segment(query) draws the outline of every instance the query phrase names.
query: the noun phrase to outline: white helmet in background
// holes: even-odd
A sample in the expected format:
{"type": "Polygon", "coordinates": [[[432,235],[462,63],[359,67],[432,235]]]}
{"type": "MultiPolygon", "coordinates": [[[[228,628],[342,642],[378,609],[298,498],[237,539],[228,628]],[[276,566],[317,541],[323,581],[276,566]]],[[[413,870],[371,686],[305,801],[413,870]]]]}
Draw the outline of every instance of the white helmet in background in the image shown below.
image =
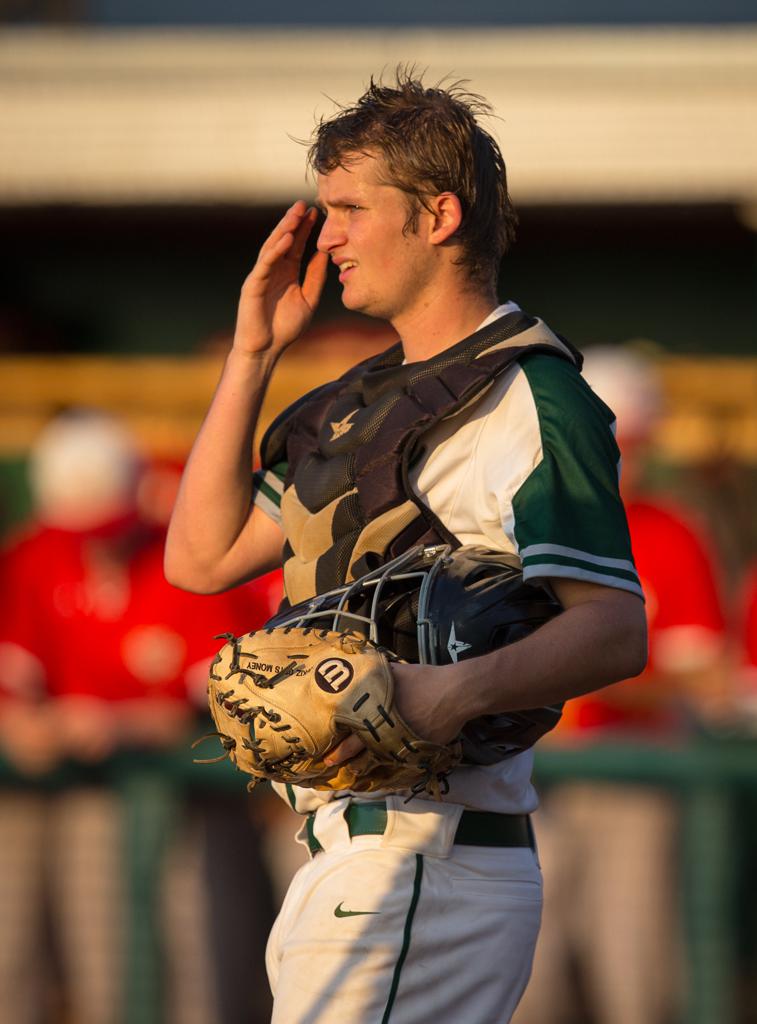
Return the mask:
{"type": "Polygon", "coordinates": [[[31,449],[29,463],[29,477],[37,516],[45,525],[76,532],[86,532],[99,529],[126,519],[134,514],[137,483],[142,463],[137,445],[130,433],[116,418],[97,410],[75,409],[59,414],[45,426],[31,449]]]}
{"type": "Polygon", "coordinates": [[[663,392],[659,374],[652,359],[635,350],[620,346],[595,346],[584,350],[583,376],[595,392],[614,412],[617,420],[617,436],[621,442],[646,441],[656,428],[663,412],[664,404],[663,392]]]}

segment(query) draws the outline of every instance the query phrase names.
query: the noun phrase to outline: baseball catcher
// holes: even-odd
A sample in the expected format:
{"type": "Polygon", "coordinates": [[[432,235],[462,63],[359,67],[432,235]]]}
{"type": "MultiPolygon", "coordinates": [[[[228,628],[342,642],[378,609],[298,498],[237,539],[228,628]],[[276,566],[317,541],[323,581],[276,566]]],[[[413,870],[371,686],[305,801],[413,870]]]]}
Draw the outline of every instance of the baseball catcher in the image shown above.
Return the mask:
{"type": "Polygon", "coordinates": [[[303,818],[298,837],[312,856],[293,881],[269,941],[266,964],[274,996],[273,1024],[508,1022],[528,980],[541,914],[541,876],[529,817],[539,802],[531,780],[532,744],[557,722],[563,701],[642,671],[647,626],[620,493],[613,413],[582,380],[580,352],[540,318],[497,294],[501,258],[513,240],[516,223],[501,150],[478,119],[489,107],[460,84],[429,86],[402,69],[392,85],[373,81],[359,100],[317,123],[308,157],[318,190],[315,207],[296,200],[269,235],[242,287],[235,336],[214,398],[188,461],[167,539],[166,573],[173,584],[204,593],[220,592],[281,566],[288,607],[260,632],[224,638],[210,681],[211,709],[227,756],[254,781],[270,778],[278,795],[303,818]],[[259,467],[251,475],[252,445],[264,397],[279,357],[308,329],[331,264],[346,308],[390,323],[398,341],[298,399],[279,414],[261,437],[259,467]],[[306,256],[310,233],[317,234],[315,254],[306,256]]]}

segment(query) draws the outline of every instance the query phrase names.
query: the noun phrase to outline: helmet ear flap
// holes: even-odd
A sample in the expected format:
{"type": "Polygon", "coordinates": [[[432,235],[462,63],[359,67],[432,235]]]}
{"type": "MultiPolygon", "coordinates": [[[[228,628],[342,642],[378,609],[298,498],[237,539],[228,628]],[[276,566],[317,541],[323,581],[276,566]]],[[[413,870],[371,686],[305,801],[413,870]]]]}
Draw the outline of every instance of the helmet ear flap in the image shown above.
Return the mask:
{"type": "Polygon", "coordinates": [[[440,665],[480,655],[522,639],[562,609],[545,589],[524,582],[516,557],[475,546],[463,546],[453,551],[449,546],[425,548],[419,546],[379,568],[370,571],[355,582],[317,596],[275,615],[265,628],[287,625],[359,632],[405,661],[440,665]]]}
{"type": "Polygon", "coordinates": [[[512,557],[475,546],[466,546],[453,551],[433,578],[424,596],[418,617],[428,622],[428,662],[435,664],[444,664],[482,655],[522,639],[562,610],[559,604],[547,590],[524,581],[520,568],[514,564],[512,557]]]}

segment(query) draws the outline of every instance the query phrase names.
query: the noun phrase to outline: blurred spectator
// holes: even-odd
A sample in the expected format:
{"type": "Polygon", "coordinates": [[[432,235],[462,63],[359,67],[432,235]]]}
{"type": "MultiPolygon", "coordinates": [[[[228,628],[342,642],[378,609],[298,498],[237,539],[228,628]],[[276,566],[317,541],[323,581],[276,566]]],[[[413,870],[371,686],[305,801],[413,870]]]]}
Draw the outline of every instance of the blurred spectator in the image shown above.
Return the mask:
{"type": "MultiPolygon", "coordinates": [[[[144,467],[131,435],[116,421],[100,413],[79,410],[63,414],[48,424],[33,449],[29,469],[37,516],[4,554],[0,624],[0,751],[28,785],[7,783],[0,792],[0,823],[5,841],[0,846],[0,1023],[28,1024],[50,1019],[42,926],[45,913],[51,922],[57,970],[62,979],[64,1017],[80,1024],[112,1024],[122,1016],[126,907],[122,883],[124,842],[119,801],[109,786],[105,759],[119,750],[168,749],[188,742],[197,716],[190,700],[194,691],[204,706],[207,665],[218,644],[215,633],[247,630],[269,617],[280,595],[280,582],[274,578],[235,593],[202,598],[168,586],[162,572],[163,527],[171,501],[165,478],[157,487],[157,466],[144,467]],[[75,766],[74,781],[56,790],[29,784],[33,778],[64,762],[75,766]]],[[[179,827],[165,869],[164,920],[169,1019],[180,1024],[221,1019],[213,963],[213,920],[202,857],[209,819],[187,810],[179,827]]],[[[234,905],[259,913],[261,934],[267,933],[270,899],[263,870],[247,903],[234,894],[234,905]]],[[[237,942],[256,926],[248,913],[227,942],[237,942]]],[[[246,801],[236,799],[235,817],[244,817],[246,801]]],[[[264,1007],[247,1021],[267,1020],[264,1007]]],[[[247,847],[257,845],[248,828],[247,847]]]]}
{"type": "Polygon", "coordinates": [[[739,703],[753,729],[757,726],[757,564],[751,570],[746,579],[743,592],[742,635],[738,697],[739,703]]]}
{"type": "MultiPolygon", "coordinates": [[[[739,817],[740,848],[737,863],[739,902],[737,917],[741,974],[741,1002],[747,1010],[743,1020],[754,1021],[757,1004],[757,888],[754,883],[754,865],[757,858],[757,795],[753,788],[738,793],[736,813],[739,817]]],[[[735,733],[753,738],[757,733],[757,564],[753,564],[747,575],[742,592],[739,645],[737,649],[737,710],[738,718],[734,717],[735,733]]]]}
{"type": "MultiPolygon", "coordinates": [[[[644,785],[566,781],[546,793],[535,825],[545,879],[544,914],[532,979],[514,1020],[518,1024],[561,1024],[589,1019],[600,1024],[663,1024],[673,1018],[681,989],[682,949],[676,898],[678,886],[676,869],[678,812],[674,798],[667,791],[644,785]],[[579,991],[588,1005],[582,1011],[579,991]]],[[[712,546],[673,503],[640,493],[642,465],[662,408],[661,390],[652,365],[640,356],[623,349],[597,348],[586,353],[585,377],[616,414],[619,445],[622,453],[622,486],[636,564],[644,588],[649,631],[649,662],[643,676],[569,702],[553,740],[554,744],[679,741],[693,721],[719,717],[724,706],[724,622],[717,591],[712,546]]]]}

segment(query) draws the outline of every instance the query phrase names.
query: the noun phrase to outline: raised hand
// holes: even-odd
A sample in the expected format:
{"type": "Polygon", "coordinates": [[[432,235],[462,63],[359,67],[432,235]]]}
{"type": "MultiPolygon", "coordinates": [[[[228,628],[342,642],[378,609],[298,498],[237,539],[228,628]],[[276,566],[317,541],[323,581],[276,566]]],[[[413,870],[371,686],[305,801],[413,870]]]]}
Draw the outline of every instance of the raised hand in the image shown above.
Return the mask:
{"type": "Polygon", "coordinates": [[[301,285],[300,280],[304,250],[318,214],[299,200],[289,209],[262,246],[256,263],[242,286],[234,339],[212,402],[190,454],[172,514],[166,543],[165,570],[168,580],[176,586],[203,594],[226,590],[280,565],[284,537],[280,527],[252,502],[253,441],[263,399],[278,357],[307,327],[317,306],[326,276],[328,255],[317,252],[309,262],[301,285]]]}
{"type": "Polygon", "coordinates": [[[248,353],[267,353],[276,356],[301,335],[308,325],[317,306],[326,277],[329,256],[317,251],[308,263],[303,280],[300,285],[301,266],[305,247],[317,217],[317,211],[299,199],[286,213],[262,246],[255,266],[244,282],[241,293],[233,348],[248,353]]]}

